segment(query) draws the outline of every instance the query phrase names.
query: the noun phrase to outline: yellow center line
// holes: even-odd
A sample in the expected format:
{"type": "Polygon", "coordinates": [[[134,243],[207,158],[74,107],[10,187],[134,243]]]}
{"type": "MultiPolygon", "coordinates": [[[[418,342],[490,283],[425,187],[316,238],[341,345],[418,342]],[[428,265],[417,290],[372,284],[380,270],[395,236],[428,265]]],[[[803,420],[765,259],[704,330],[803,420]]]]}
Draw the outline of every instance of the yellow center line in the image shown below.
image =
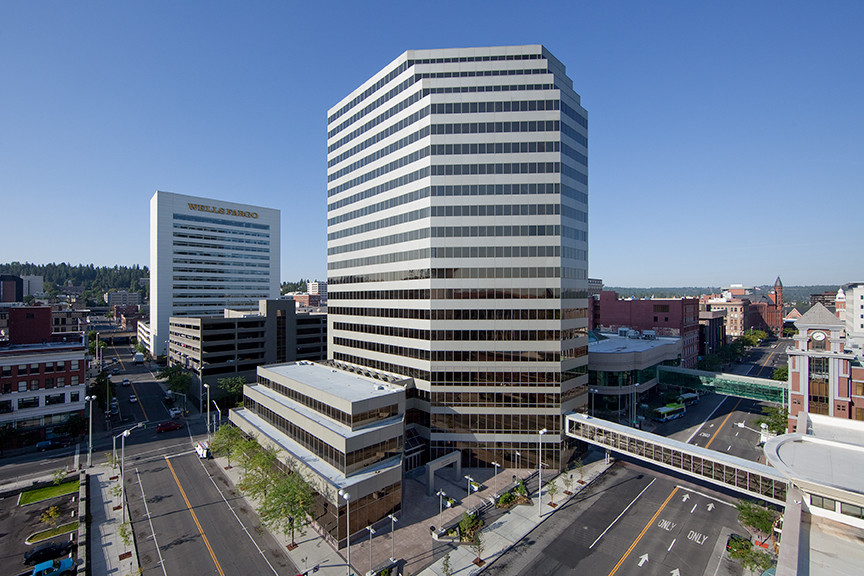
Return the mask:
{"type": "Polygon", "coordinates": [[[213,550],[189,501],[183,488],[180,483],[178,478],[169,459],[166,457],[165,459],[178,487],[198,529],[215,565],[220,576],[225,576],[220,564],[217,559],[213,550]]]}
{"type": "Polygon", "coordinates": [[[678,490],[677,485],[648,522],[634,541],[611,571],[608,576],[613,576],[636,546],[647,531],[653,524],[656,519],[678,490]]]}
{"type": "Polygon", "coordinates": [[[762,372],[764,368],[768,367],[768,365],[771,359],[775,353],[776,353],[780,345],[778,342],[777,346],[778,348],[774,348],[765,361],[765,363],[760,366],[760,370],[758,374],[759,377],[761,377],[762,372]]]}
{"type": "Polygon", "coordinates": [[[717,429],[704,448],[708,448],[717,436],[730,417],[732,413],[736,410],[742,399],[739,398],[732,410],[726,417],[721,424],[717,429]]]}

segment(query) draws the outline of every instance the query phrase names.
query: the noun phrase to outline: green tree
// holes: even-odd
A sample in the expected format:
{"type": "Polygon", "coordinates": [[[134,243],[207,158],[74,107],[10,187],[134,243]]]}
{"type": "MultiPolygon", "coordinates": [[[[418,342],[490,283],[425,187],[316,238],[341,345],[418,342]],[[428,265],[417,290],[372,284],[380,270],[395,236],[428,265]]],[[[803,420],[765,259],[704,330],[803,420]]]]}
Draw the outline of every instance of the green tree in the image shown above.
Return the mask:
{"type": "Polygon", "coordinates": [[[257,448],[248,458],[248,462],[241,477],[240,488],[250,496],[263,501],[272,490],[275,480],[275,474],[277,457],[275,449],[262,447],[256,442],[257,448]]]}
{"type": "Polygon", "coordinates": [[[777,514],[772,510],[763,507],[746,500],[740,499],[735,505],[739,512],[738,518],[742,525],[748,526],[767,536],[772,534],[773,530],[773,524],[777,514]]]}
{"type": "Polygon", "coordinates": [[[292,470],[287,473],[281,473],[273,482],[271,488],[263,498],[258,508],[258,513],[265,525],[272,529],[279,530],[286,535],[291,532],[292,545],[294,541],[294,530],[298,527],[301,535],[305,534],[306,520],[310,512],[314,498],[314,493],[296,470],[292,470]]]}
{"type": "Polygon", "coordinates": [[[772,378],[774,380],[785,382],[788,381],[788,366],[784,365],[780,366],[773,371],[772,378]]]}
{"type": "Polygon", "coordinates": [[[78,413],[72,413],[59,427],[59,432],[64,435],[75,437],[83,433],[87,428],[87,419],[82,415],[78,413]]]}
{"type": "Polygon", "coordinates": [[[230,377],[218,379],[217,383],[220,389],[224,391],[232,401],[242,398],[244,388],[247,384],[246,378],[243,376],[238,376],[234,377],[230,377]]]}
{"type": "Polygon", "coordinates": [[[757,424],[767,424],[770,431],[778,435],[786,434],[788,427],[788,410],[783,406],[764,406],[762,410],[764,416],[756,421],[757,424]]]}
{"type": "Polygon", "coordinates": [[[182,366],[177,365],[167,366],[159,371],[157,377],[161,379],[166,379],[166,387],[171,391],[183,394],[188,393],[192,378],[190,374],[184,370],[182,366]]]}
{"type": "Polygon", "coordinates": [[[482,557],[483,553],[485,549],[485,543],[482,534],[481,530],[475,530],[472,538],[470,542],[470,546],[472,550],[476,556],[475,562],[479,565],[483,562],[482,557]]]}
{"type": "Polygon", "coordinates": [[[233,425],[226,425],[218,428],[213,436],[211,443],[211,449],[214,455],[227,457],[228,465],[231,466],[232,457],[235,457],[241,449],[241,444],[244,439],[244,434],[240,429],[233,425]]]}
{"type": "Polygon", "coordinates": [[[547,493],[550,498],[550,504],[554,505],[554,497],[558,490],[557,486],[554,480],[547,484],[547,493]]]}
{"type": "Polygon", "coordinates": [[[444,557],[442,563],[441,569],[442,569],[443,576],[452,576],[453,572],[450,562],[450,554],[449,550],[444,557]]]}

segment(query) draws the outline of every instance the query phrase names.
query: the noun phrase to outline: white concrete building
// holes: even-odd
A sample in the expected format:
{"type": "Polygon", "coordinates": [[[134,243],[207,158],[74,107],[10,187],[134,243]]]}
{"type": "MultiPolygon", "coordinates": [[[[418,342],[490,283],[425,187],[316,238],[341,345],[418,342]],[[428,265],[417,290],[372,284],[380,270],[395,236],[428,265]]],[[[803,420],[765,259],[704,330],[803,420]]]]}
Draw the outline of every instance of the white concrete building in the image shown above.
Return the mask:
{"type": "Polygon", "coordinates": [[[847,343],[859,355],[864,353],[864,282],[856,282],[845,285],[842,290],[845,297],[845,317],[840,319],[845,321],[845,328],[847,343]]]}
{"type": "Polygon", "coordinates": [[[257,310],[259,300],[278,298],[280,273],[280,210],[158,191],[150,200],[150,247],[151,281],[150,324],[137,332],[142,336],[148,336],[149,349],[154,356],[167,354],[169,318],[173,316],[197,316],[220,315],[225,308],[257,310]]]}
{"type": "Polygon", "coordinates": [[[407,51],[328,111],[328,357],[414,378],[417,388],[409,391],[407,421],[428,443],[431,459],[461,449],[465,465],[514,464],[519,450],[521,467],[537,467],[538,430],[545,429],[543,456],[556,469],[567,456],[561,415],[587,403],[587,115],[562,64],[541,45],[407,51]]]}
{"type": "Polygon", "coordinates": [[[316,531],[337,547],[342,547],[347,541],[347,534],[352,535],[402,509],[402,459],[404,440],[405,382],[394,376],[337,363],[299,362],[257,367],[257,383],[244,387],[244,407],[231,409],[230,421],[264,445],[274,448],[280,461],[300,474],[316,493],[310,515],[317,527],[316,531]],[[339,495],[340,490],[350,494],[351,526],[347,527],[348,503],[339,495]]]}

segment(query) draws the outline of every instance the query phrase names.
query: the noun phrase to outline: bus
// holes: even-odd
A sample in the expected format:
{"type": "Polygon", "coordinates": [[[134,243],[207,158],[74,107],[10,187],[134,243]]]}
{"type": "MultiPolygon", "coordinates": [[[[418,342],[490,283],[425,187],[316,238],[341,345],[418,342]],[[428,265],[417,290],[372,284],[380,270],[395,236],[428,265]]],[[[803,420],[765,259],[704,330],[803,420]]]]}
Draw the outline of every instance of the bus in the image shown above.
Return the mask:
{"type": "Polygon", "coordinates": [[[700,399],[699,395],[695,393],[683,393],[678,397],[677,402],[686,406],[690,406],[698,403],[700,399]]]}
{"type": "Polygon", "coordinates": [[[652,418],[656,421],[661,422],[665,422],[682,417],[686,412],[686,408],[684,404],[676,403],[670,403],[665,406],[655,409],[652,418]]]}

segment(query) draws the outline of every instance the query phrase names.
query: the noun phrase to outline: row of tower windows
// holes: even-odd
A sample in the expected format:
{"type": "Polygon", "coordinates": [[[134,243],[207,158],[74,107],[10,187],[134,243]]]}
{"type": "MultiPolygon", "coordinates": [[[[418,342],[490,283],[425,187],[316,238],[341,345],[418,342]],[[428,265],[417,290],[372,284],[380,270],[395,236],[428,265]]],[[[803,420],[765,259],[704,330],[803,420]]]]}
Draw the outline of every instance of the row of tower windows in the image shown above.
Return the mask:
{"type": "Polygon", "coordinates": [[[560,299],[561,290],[557,288],[541,288],[475,289],[454,289],[408,289],[386,290],[367,290],[330,292],[329,298],[331,303],[340,302],[344,300],[424,300],[435,299],[439,300],[468,299],[473,300],[484,299],[560,299]]]}

